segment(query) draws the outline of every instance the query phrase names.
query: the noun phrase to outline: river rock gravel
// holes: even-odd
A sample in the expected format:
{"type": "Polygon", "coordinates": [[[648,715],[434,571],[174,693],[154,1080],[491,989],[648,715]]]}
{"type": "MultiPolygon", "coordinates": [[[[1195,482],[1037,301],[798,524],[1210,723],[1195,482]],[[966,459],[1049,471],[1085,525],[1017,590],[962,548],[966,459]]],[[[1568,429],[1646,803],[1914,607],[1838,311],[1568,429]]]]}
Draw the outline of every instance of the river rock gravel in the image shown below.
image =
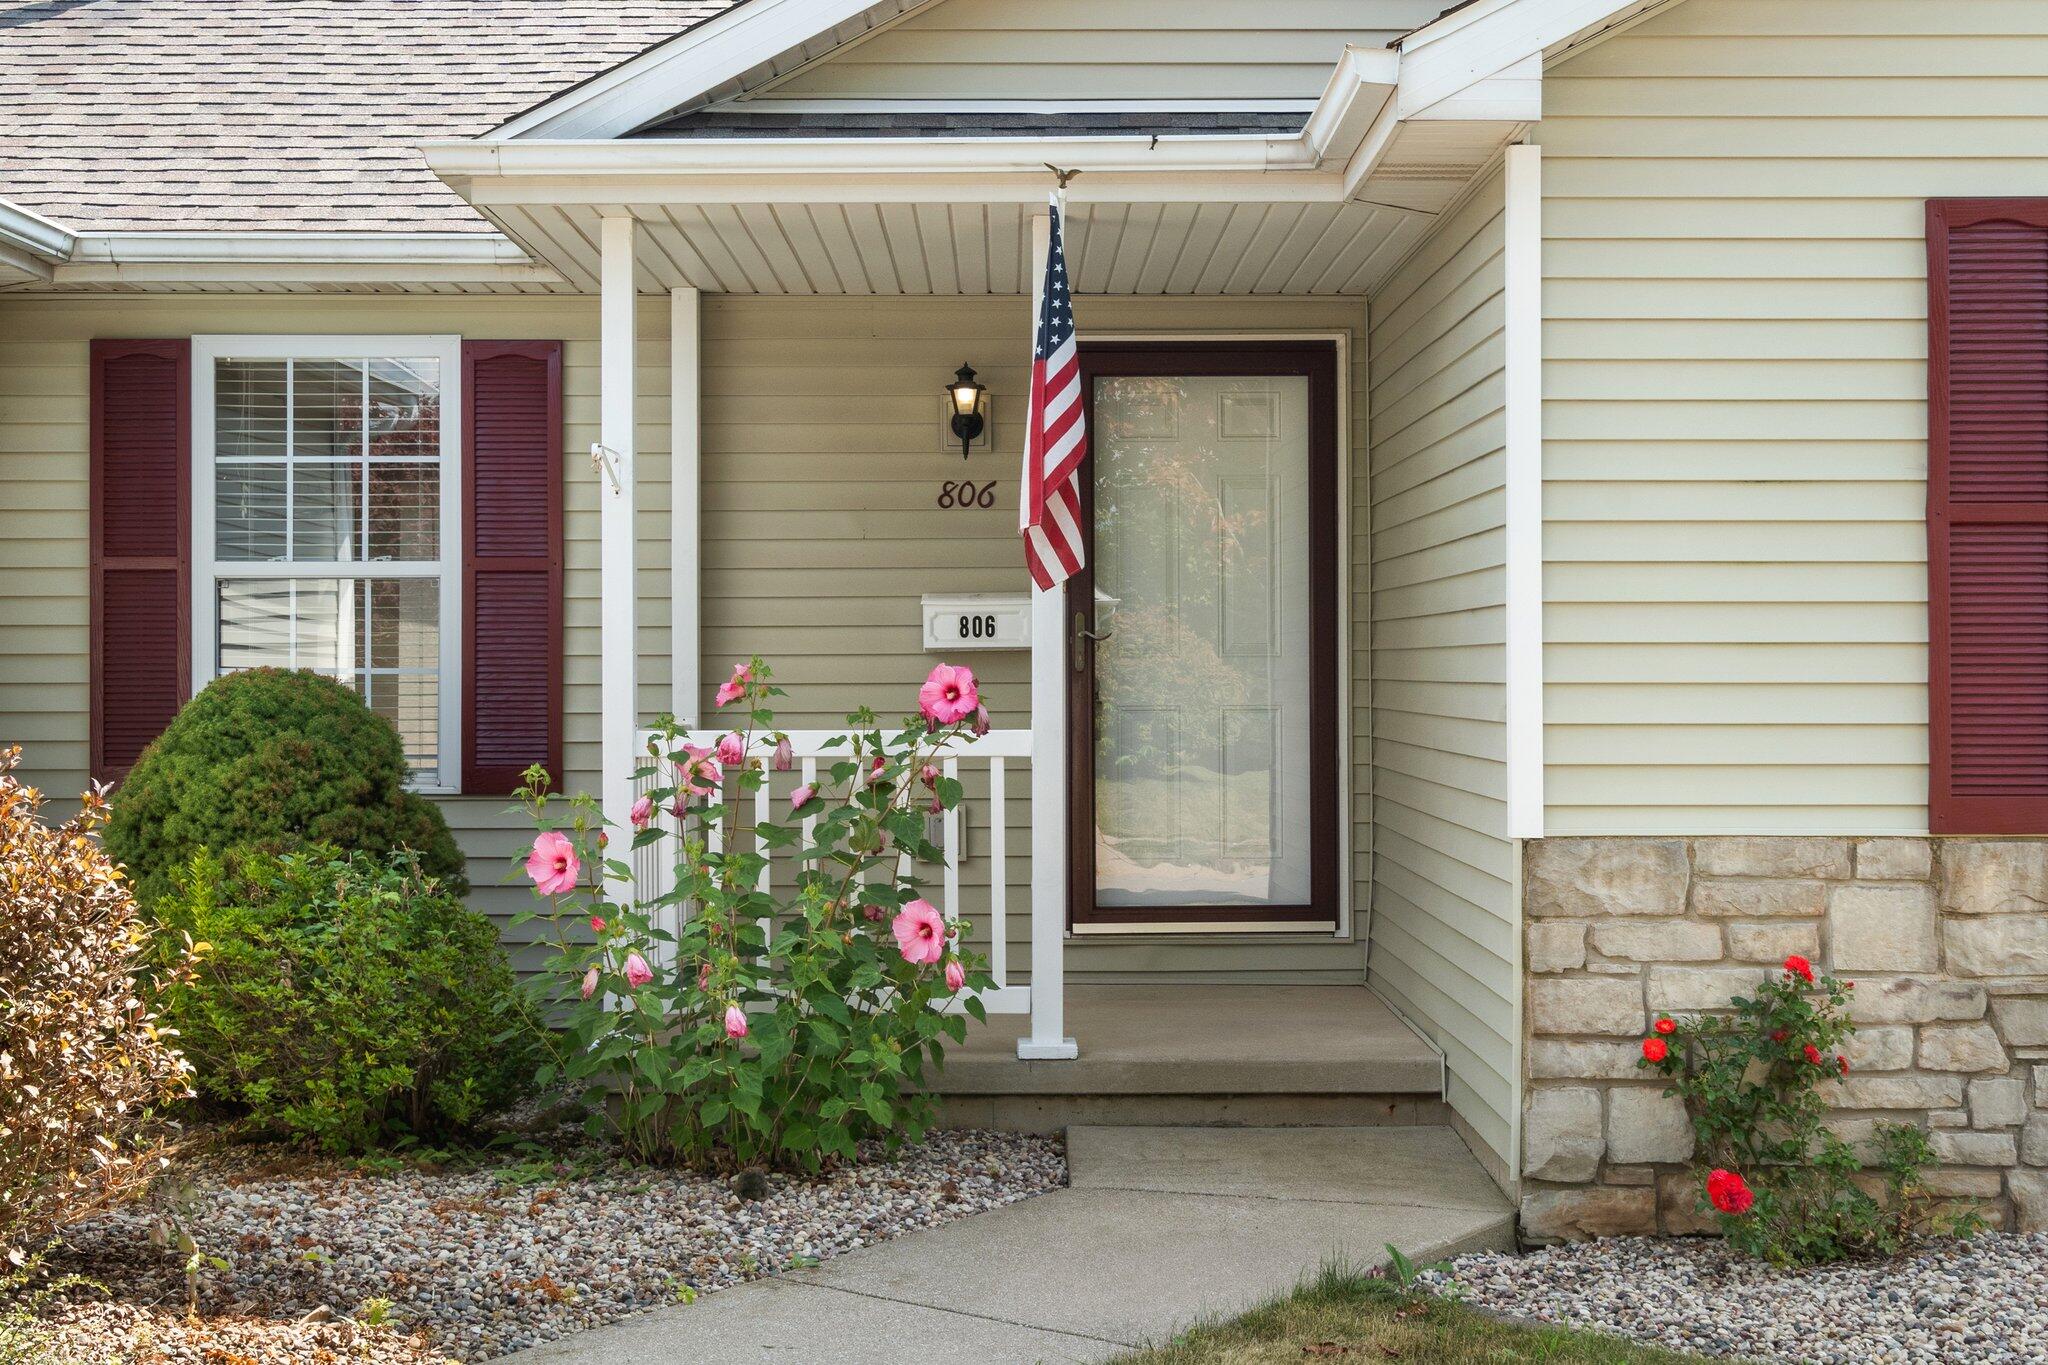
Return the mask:
{"type": "Polygon", "coordinates": [[[1981,1235],[1969,1240],[1928,1241],[1902,1256],[1783,1273],[1732,1253],[1719,1241],[1624,1238],[1563,1245],[1520,1256],[1484,1252],[1456,1259],[1447,1275],[1430,1271],[1422,1284],[1433,1292],[1456,1291],[1470,1305],[1516,1318],[1604,1332],[1713,1357],[1840,1365],[2005,1365],[2048,1360],[2048,1235],[1981,1235]]]}
{"type": "Polygon", "coordinates": [[[41,1314],[57,1334],[52,1357],[205,1365],[333,1360],[384,1365],[483,1361],[528,1345],[1003,1205],[1065,1185],[1064,1151],[1059,1138],[945,1129],[891,1156],[865,1150],[861,1162],[812,1177],[770,1175],[759,1199],[740,1199],[730,1180],[691,1173],[554,1160],[446,1171],[406,1168],[373,1173],[299,1158],[200,1159],[169,1193],[203,1253],[229,1262],[203,1272],[200,1321],[184,1323],[184,1278],[176,1259],[149,1245],[156,1214],[147,1205],[116,1211],[70,1229],[51,1268],[91,1277],[111,1295],[73,1295],[41,1314]],[[373,1327],[349,1319],[378,1317],[375,1300],[388,1300],[389,1326],[373,1327]]]}

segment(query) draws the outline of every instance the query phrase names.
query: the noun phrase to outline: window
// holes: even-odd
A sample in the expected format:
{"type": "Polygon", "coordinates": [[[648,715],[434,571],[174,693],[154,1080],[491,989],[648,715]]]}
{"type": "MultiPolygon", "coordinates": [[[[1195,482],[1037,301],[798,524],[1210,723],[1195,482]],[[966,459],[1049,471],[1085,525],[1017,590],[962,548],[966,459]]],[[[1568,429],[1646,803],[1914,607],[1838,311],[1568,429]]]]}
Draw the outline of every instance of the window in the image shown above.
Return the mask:
{"type": "Polygon", "coordinates": [[[448,337],[213,337],[194,339],[193,626],[195,683],[257,665],[308,668],[349,682],[398,729],[420,789],[453,792],[459,784],[460,526],[459,338],[448,337]]]}

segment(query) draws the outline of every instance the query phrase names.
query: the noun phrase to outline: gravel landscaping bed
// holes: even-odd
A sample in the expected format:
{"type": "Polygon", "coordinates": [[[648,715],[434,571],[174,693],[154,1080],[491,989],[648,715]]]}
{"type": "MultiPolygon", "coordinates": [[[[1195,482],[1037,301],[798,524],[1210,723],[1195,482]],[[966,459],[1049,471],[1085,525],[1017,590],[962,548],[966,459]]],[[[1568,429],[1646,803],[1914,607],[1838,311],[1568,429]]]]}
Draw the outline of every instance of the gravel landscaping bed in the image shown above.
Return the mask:
{"type": "Polygon", "coordinates": [[[1431,1271],[1422,1282],[1432,1292],[1446,1292],[1448,1279],[1474,1307],[1524,1319],[1597,1330],[1712,1356],[1836,1365],[1891,1365],[1896,1362],[1985,1365],[2048,1360],[2048,1235],[1985,1235],[1966,1241],[1929,1241],[1912,1255],[1792,1272],[1776,1272],[1711,1240],[1611,1239],[1549,1248],[1521,1257],[1486,1252],[1457,1259],[1448,1277],[1431,1271]]]}
{"type": "Polygon", "coordinates": [[[99,1361],[125,1346],[137,1360],[215,1364],[232,1361],[475,1362],[628,1315],[1017,1201],[1065,1184],[1065,1153],[1058,1138],[952,1129],[889,1157],[864,1151],[862,1162],[812,1178],[768,1176],[762,1198],[739,1199],[730,1181],[685,1172],[623,1167],[587,1174],[567,1164],[368,1174],[297,1158],[255,1163],[245,1154],[199,1161],[185,1176],[185,1222],[205,1252],[226,1257],[231,1268],[206,1272],[200,1324],[183,1326],[184,1282],[177,1263],[148,1245],[152,1214],[141,1208],[115,1212],[70,1229],[52,1268],[84,1274],[113,1290],[113,1298],[76,1298],[44,1315],[81,1359],[99,1361]],[[375,1331],[343,1320],[374,1298],[390,1300],[393,1327],[375,1331]]]}

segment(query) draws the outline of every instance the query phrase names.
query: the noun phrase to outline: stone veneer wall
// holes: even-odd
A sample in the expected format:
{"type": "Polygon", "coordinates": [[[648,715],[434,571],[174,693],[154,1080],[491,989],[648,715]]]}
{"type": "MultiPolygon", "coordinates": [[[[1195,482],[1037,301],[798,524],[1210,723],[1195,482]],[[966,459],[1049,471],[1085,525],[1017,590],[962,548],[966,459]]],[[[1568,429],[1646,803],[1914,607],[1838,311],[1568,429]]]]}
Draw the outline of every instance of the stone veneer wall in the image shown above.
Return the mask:
{"type": "Polygon", "coordinates": [[[1930,1184],[1936,1193],[1984,1200],[1995,1224],[2048,1229],[2048,840],[1794,837],[1606,838],[1534,840],[1525,852],[1527,1048],[1522,1209],[1524,1234],[1534,1240],[1709,1229],[1694,1211],[1691,1131],[1681,1104],[1636,1069],[1640,1041],[1655,1013],[1719,1009],[1796,951],[1855,984],[1848,1076],[1831,1127],[1855,1143],[1882,1121],[1913,1121],[1928,1128],[1943,1165],[1930,1184]]]}

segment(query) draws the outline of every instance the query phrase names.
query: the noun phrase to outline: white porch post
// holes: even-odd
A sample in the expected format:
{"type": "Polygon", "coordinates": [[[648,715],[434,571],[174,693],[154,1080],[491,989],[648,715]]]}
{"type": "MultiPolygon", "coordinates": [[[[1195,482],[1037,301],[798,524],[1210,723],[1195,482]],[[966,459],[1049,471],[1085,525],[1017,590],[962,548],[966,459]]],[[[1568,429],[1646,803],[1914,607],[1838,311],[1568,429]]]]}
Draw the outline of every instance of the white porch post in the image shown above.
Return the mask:
{"type": "MultiPolygon", "coordinates": [[[[1064,950],[1067,926],[1068,858],[1068,744],[1065,636],[1065,592],[1063,584],[1045,593],[1032,589],[1031,711],[1032,723],[1031,783],[1032,855],[1030,1030],[1016,1045],[1022,1059],[1073,1059],[1079,1054],[1075,1039],[1064,1035],[1064,950]]],[[[1033,285],[1033,319],[1037,314],[1050,238],[1050,218],[1042,213],[1032,219],[1031,278],[1033,285]]]]}
{"type": "Polygon", "coordinates": [[[635,457],[634,402],[636,352],[634,263],[637,225],[631,217],[606,217],[601,223],[600,318],[600,455],[606,466],[596,472],[600,513],[601,653],[601,798],[608,817],[622,822],[631,800],[632,773],[637,766],[634,745],[638,716],[636,689],[635,457]]]}
{"type": "Polygon", "coordinates": [[[700,400],[701,369],[700,296],[697,288],[679,287],[671,290],[671,642],[672,698],[670,708],[681,726],[696,727],[701,704],[700,529],[701,485],[700,400]]]}

